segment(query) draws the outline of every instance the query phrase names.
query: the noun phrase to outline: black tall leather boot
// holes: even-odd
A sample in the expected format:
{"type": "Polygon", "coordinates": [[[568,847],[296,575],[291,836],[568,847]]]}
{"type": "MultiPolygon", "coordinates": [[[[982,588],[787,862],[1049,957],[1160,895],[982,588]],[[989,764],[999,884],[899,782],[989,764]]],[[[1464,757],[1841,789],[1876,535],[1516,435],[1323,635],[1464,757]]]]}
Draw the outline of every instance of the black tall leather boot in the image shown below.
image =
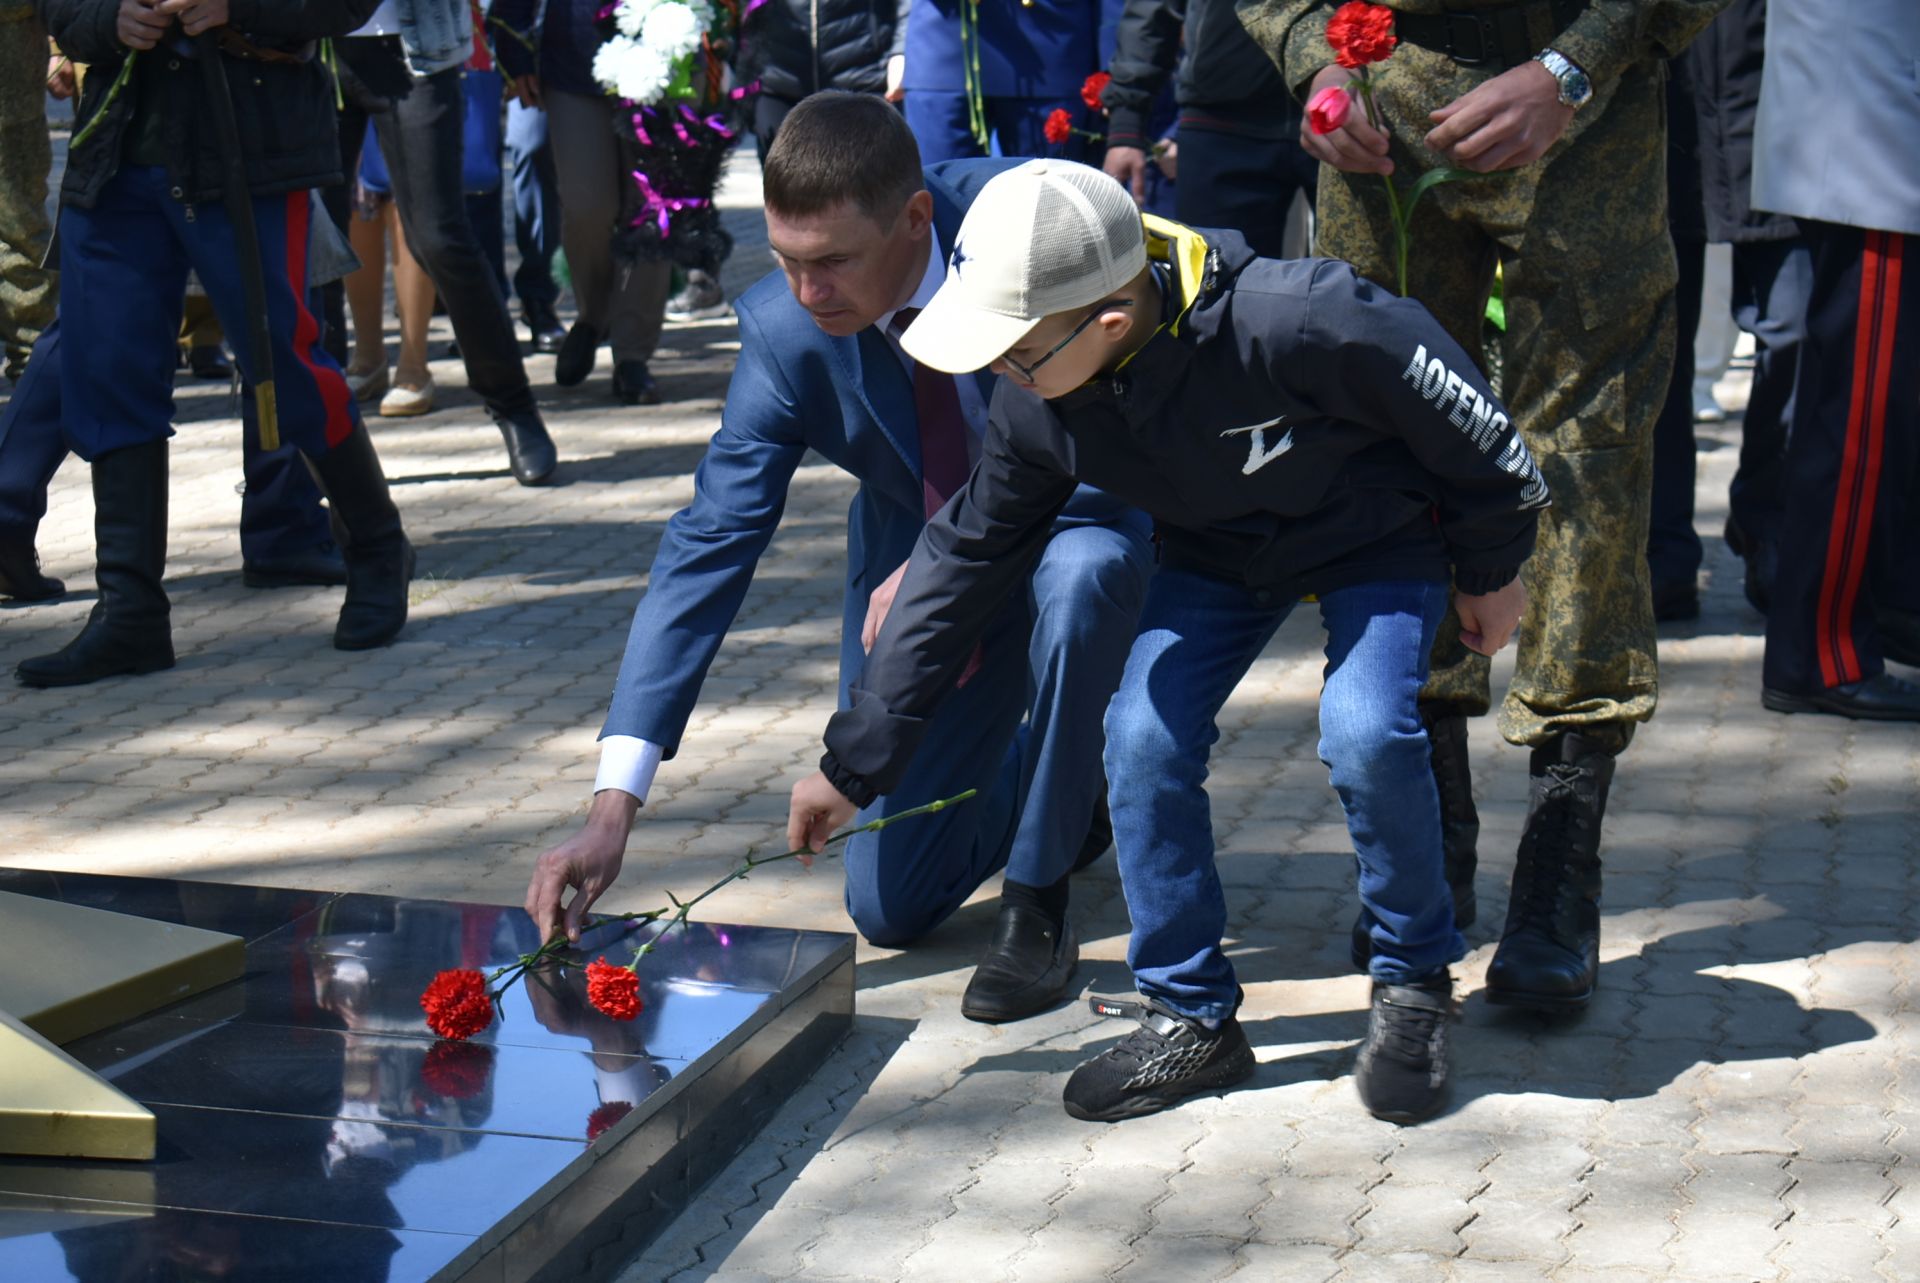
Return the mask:
{"type": "Polygon", "coordinates": [[[162,585],[165,556],[168,505],[167,442],[162,440],[109,452],[93,462],[91,471],[95,508],[98,599],[81,633],[57,653],[23,660],[16,668],[16,678],[25,685],[40,687],[81,685],[121,673],[143,674],[173,667],[175,661],[170,632],[170,605],[162,585]]]}
{"type": "Polygon", "coordinates": [[[344,553],[347,572],[346,596],[337,623],[332,644],[342,650],[372,649],[390,643],[404,626],[408,611],[408,589],[415,562],[413,549],[406,537],[383,472],[364,424],[356,424],[351,434],[310,465],[348,535],[344,553]]]}
{"type": "Polygon", "coordinates": [[[1613,755],[1579,734],[1568,733],[1532,751],[1529,811],[1521,839],[1503,936],[1487,976],[1489,1002],[1563,1013],[1583,1009],[1592,996],[1597,976],[1601,885],[1600,832],[1614,767],[1613,755]]]}
{"type": "MultiPolygon", "coordinates": [[[[1466,716],[1422,709],[1422,716],[1430,742],[1430,764],[1437,788],[1441,810],[1444,875],[1453,899],[1455,926],[1464,931],[1477,919],[1477,896],[1474,883],[1477,866],[1477,842],[1480,824],[1472,792],[1466,716]]],[[[1350,953],[1355,971],[1367,972],[1372,947],[1363,912],[1352,925],[1350,953]]]]}

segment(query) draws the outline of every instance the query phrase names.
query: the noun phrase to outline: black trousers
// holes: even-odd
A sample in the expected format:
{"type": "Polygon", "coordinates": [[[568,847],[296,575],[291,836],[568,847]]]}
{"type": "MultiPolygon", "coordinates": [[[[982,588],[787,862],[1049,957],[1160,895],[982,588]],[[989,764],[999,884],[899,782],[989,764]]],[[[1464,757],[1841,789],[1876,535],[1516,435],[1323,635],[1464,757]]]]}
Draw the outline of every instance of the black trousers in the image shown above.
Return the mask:
{"type": "Polygon", "coordinates": [[[1317,190],[1318,164],[1293,137],[1261,138],[1210,126],[1205,119],[1183,114],[1178,131],[1178,179],[1174,187],[1176,220],[1189,226],[1226,228],[1244,234],[1256,255],[1281,258],[1288,211],[1295,192],[1304,191],[1311,206],[1317,190]]]}
{"type": "Polygon", "coordinates": [[[1776,545],[1785,505],[1785,460],[1788,427],[1794,412],[1796,378],[1812,280],[1811,260],[1805,240],[1796,238],[1733,245],[1732,300],[1736,324],[1756,338],[1756,356],[1749,400],[1743,419],[1739,465],[1730,489],[1730,515],[1751,542],[1770,548],[1776,545]]]}
{"type": "Polygon", "coordinates": [[[1787,486],[1776,575],[1769,612],[1764,663],[1764,683],[1775,689],[1804,692],[1849,683],[1877,674],[1884,666],[1875,623],[1876,589],[1914,559],[1911,513],[1920,458],[1920,265],[1913,262],[1911,236],[1801,220],[1812,258],[1812,286],[1786,457],[1787,486]]]}
{"type": "Polygon", "coordinates": [[[1666,398],[1654,429],[1652,503],[1647,552],[1651,580],[1656,587],[1676,583],[1693,584],[1703,559],[1703,546],[1694,527],[1696,460],[1692,391],[1695,374],[1695,336],[1701,316],[1706,245],[1700,238],[1676,236],[1674,240],[1677,261],[1675,358],[1666,398]]]}
{"type": "MultiPolygon", "coordinates": [[[[411,251],[432,280],[454,330],[471,388],[493,409],[509,413],[527,407],[534,399],[497,273],[469,219],[463,187],[464,103],[459,66],[422,78],[410,78],[390,109],[371,117],[390,174],[395,202],[411,251]]],[[[357,171],[368,115],[350,99],[340,113],[342,164],[350,184],[357,171]]],[[[350,203],[345,190],[324,195],[329,212],[344,229],[350,203]]],[[[335,320],[329,296],[329,324],[335,320]]]]}

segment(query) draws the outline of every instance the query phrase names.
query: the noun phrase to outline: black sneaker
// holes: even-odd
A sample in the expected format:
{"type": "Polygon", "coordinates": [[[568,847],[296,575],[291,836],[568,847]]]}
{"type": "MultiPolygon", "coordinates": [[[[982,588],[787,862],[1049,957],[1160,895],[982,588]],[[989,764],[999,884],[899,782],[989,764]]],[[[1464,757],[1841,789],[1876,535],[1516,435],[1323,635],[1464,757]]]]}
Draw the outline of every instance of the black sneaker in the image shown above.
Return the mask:
{"type": "Polygon", "coordinates": [[[1448,1027],[1454,1012],[1451,976],[1444,971],[1429,979],[1409,986],[1374,982],[1368,1032],[1356,1060],[1354,1078],[1362,1102],[1376,1118],[1401,1124],[1416,1123],[1432,1116],[1444,1106],[1449,1084],[1448,1027]]]}
{"type": "Polygon", "coordinates": [[[1094,997],[1090,1003],[1095,1014],[1137,1018],[1140,1026],[1114,1046],[1077,1067],[1062,1093],[1065,1107],[1070,1116],[1087,1121],[1114,1121],[1156,1113],[1188,1097],[1233,1086],[1248,1079],[1256,1068],[1253,1053],[1236,1018],[1229,1016],[1216,1031],[1197,1020],[1178,1015],[1154,1003],[1143,1004],[1094,997]]]}

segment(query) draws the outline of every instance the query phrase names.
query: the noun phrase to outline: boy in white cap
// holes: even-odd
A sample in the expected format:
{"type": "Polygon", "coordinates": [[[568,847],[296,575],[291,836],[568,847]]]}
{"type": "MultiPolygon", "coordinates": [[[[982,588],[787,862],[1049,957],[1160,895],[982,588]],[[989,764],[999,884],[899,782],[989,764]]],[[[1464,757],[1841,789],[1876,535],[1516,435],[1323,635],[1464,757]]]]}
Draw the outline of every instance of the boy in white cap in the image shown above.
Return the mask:
{"type": "Polygon", "coordinates": [[[1336,260],[1259,260],[1234,232],[1198,232],[1139,213],[1117,182],[1089,167],[1042,159],[995,177],[981,192],[959,232],[946,282],[903,339],[910,357],[944,371],[991,366],[1002,374],[981,459],[969,482],[926,527],[849,707],[830,721],[821,772],[795,786],[789,830],[795,845],[816,843],[897,779],[996,603],[1019,583],[1077,480],[1091,483],[1153,515],[1163,551],[1121,685],[1105,718],[1109,800],[1132,927],[1128,959],[1143,998],[1137,1030],[1072,1074],[1064,1098],[1071,1115],[1102,1121],[1137,1116],[1249,1077],[1254,1057],[1235,1017],[1241,994],[1221,943],[1226,921],[1204,785],[1217,712],[1297,601],[1315,594],[1328,635],[1319,750],[1348,816],[1371,950],[1371,1022],[1355,1068],[1360,1098],[1376,1116],[1403,1123],[1430,1117],[1445,1102],[1452,963],[1465,954],[1443,873],[1439,803],[1416,701],[1436,628],[1452,594],[1468,645],[1491,655],[1510,638],[1526,602],[1519,575],[1548,494],[1530,454],[1473,363],[1419,304],[1389,296],[1336,260]]]}

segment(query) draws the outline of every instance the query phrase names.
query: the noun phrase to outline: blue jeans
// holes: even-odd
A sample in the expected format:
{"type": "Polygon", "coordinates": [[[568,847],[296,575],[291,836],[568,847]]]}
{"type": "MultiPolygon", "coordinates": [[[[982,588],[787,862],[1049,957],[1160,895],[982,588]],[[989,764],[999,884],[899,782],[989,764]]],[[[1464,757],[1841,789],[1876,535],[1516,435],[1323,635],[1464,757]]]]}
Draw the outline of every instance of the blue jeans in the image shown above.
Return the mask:
{"type": "MultiPolygon", "coordinates": [[[[1106,770],[1119,865],[1132,922],[1128,959],[1141,993],[1187,1016],[1218,1019],[1236,1009],[1238,985],[1222,946],[1227,910],[1215,863],[1206,776],[1219,710],[1294,606],[1261,590],[1173,568],[1162,568],[1151,583],[1136,640],[1106,718],[1106,770]]],[[[1447,586],[1423,580],[1365,583],[1323,594],[1319,605],[1327,634],[1319,752],[1345,809],[1359,864],[1359,893],[1374,946],[1370,972],[1376,980],[1398,983],[1419,979],[1465,956],[1443,872],[1439,802],[1416,698],[1427,674],[1429,649],[1448,602],[1447,586]]]]}

